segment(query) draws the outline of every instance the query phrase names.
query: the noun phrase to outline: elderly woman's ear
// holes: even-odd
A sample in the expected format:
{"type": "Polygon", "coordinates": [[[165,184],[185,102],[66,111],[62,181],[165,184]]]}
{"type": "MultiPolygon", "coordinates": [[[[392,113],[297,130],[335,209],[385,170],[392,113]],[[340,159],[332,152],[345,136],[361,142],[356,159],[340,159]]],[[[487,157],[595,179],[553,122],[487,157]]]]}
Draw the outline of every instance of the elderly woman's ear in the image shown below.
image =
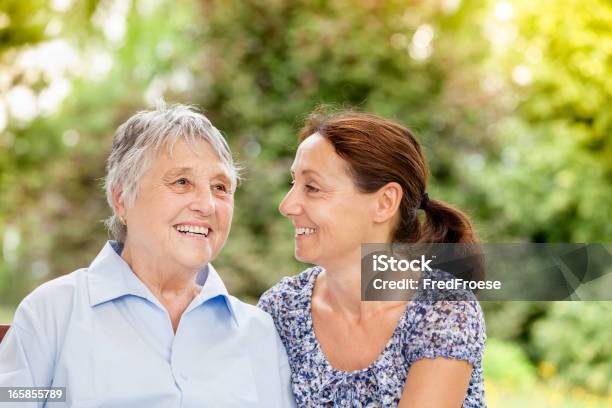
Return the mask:
{"type": "Polygon", "coordinates": [[[383,223],[388,221],[399,213],[399,208],[403,195],[402,187],[396,182],[391,182],[383,186],[379,191],[375,193],[374,208],[374,215],[373,220],[378,223],[383,223]]]}
{"type": "Polygon", "coordinates": [[[124,200],[122,195],[123,191],[117,187],[112,189],[112,196],[113,204],[115,212],[120,219],[123,224],[126,224],[126,212],[124,200]]]}

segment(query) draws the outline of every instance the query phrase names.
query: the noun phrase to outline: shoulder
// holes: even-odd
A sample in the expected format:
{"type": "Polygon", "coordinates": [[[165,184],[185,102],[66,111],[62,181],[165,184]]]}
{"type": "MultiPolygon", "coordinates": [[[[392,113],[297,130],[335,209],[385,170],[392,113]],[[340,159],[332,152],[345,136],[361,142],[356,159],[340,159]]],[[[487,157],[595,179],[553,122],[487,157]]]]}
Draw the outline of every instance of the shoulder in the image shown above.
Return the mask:
{"type": "MultiPolygon", "coordinates": [[[[50,350],[54,349],[55,340],[61,337],[73,314],[75,300],[86,286],[85,268],[54,279],[40,285],[21,301],[16,310],[12,324],[19,330],[37,339],[42,343],[46,343],[50,350]]],[[[82,294],[87,297],[87,291],[82,294]]]]}
{"type": "Polygon", "coordinates": [[[408,347],[409,359],[414,361],[420,358],[429,358],[442,357],[469,361],[473,365],[479,365],[483,357],[486,338],[485,321],[479,302],[475,300],[468,300],[415,301],[412,315],[406,327],[404,345],[408,347]]]}
{"type": "Polygon", "coordinates": [[[229,295],[228,300],[235,315],[239,325],[250,330],[262,330],[266,331],[274,329],[274,324],[270,315],[259,308],[255,306],[242,301],[233,296],[229,295]]]}
{"type": "Polygon", "coordinates": [[[50,318],[54,316],[60,317],[72,307],[75,296],[87,288],[86,281],[86,275],[87,269],[83,268],[43,283],[26,296],[20,304],[17,311],[33,314],[42,319],[46,317],[50,318]]]}
{"type": "Polygon", "coordinates": [[[263,293],[258,302],[258,307],[274,316],[276,314],[283,311],[298,309],[302,309],[310,300],[313,282],[322,269],[318,266],[314,266],[303,271],[295,276],[282,278],[279,282],[263,293]]]}
{"type": "Polygon", "coordinates": [[[474,300],[448,300],[426,301],[416,301],[416,305],[415,309],[418,316],[417,318],[419,323],[430,327],[441,327],[447,330],[468,330],[477,334],[484,330],[484,318],[481,307],[478,301],[474,300]]]}
{"type": "MultiPolygon", "coordinates": [[[[413,362],[421,358],[431,358],[440,357],[465,360],[474,366],[479,366],[483,358],[486,339],[486,332],[484,316],[479,302],[470,290],[458,290],[446,291],[428,290],[417,295],[411,306],[403,333],[404,337],[403,341],[409,362],[413,362]]],[[[436,270],[431,274],[431,278],[437,280],[451,279],[452,275],[440,270],[436,270]]]]}
{"type": "Polygon", "coordinates": [[[247,339],[251,347],[259,353],[263,353],[269,356],[277,355],[281,343],[277,329],[271,315],[267,313],[255,306],[244,302],[231,295],[227,298],[231,305],[232,310],[235,315],[239,332],[247,339]]]}
{"type": "MultiPolygon", "coordinates": [[[[452,290],[429,290],[422,302],[418,302],[417,311],[421,312],[424,318],[422,321],[430,327],[443,329],[448,332],[452,332],[457,331],[463,334],[473,336],[472,340],[478,340],[482,337],[484,342],[485,325],[484,318],[481,306],[473,292],[468,289],[457,288],[452,290]]],[[[439,270],[434,270],[430,277],[439,281],[450,280],[454,278],[450,273],[439,270]]]]}

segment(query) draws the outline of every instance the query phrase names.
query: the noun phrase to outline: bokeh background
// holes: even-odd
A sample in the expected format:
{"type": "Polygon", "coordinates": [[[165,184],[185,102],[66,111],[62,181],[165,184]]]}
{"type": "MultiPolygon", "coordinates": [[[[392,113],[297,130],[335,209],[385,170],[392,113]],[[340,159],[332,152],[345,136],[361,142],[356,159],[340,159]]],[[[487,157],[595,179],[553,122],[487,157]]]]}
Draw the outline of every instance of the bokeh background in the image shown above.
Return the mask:
{"type": "MultiPolygon", "coordinates": [[[[226,137],[247,171],[237,194],[235,220],[229,242],[216,263],[232,292],[251,303],[283,275],[293,275],[305,267],[292,259],[292,226],[277,213],[277,205],[288,188],[288,171],[296,145],[296,132],[307,113],[320,104],[357,108],[395,118],[413,129],[425,148],[431,169],[430,195],[454,203],[471,215],[484,242],[611,242],[612,231],[612,3],[608,0],[506,1],[484,0],[337,0],[333,1],[265,0],[0,0],[0,321],[10,322],[16,305],[32,288],[45,281],[88,264],[109,236],[100,221],[109,215],[100,182],[114,129],[137,110],[153,106],[158,98],[199,105],[226,137]]],[[[509,302],[484,304],[489,337],[485,361],[487,401],[491,407],[612,407],[612,302],[509,302]]]]}

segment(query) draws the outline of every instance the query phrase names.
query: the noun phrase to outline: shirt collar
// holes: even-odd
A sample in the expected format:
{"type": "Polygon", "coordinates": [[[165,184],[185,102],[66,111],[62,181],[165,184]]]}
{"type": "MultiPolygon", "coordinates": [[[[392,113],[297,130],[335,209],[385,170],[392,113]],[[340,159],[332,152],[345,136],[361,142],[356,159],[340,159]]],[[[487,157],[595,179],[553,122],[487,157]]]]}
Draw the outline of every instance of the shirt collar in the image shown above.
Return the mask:
{"type": "Polygon", "coordinates": [[[199,272],[196,278],[197,283],[202,286],[202,290],[200,292],[188,307],[185,312],[186,313],[199,306],[207,301],[220,296],[224,299],[226,305],[236,325],[238,325],[238,320],[237,315],[229,294],[221,278],[212,264],[209,263],[199,272]]]}
{"type": "MultiPolygon", "coordinates": [[[[162,308],[163,306],[131,269],[127,263],[120,256],[123,246],[115,241],[107,241],[107,242],[88,268],[88,286],[91,306],[94,307],[108,301],[130,295],[140,297],[148,300],[162,308]]],[[[201,291],[194,299],[185,312],[186,313],[208,301],[219,296],[223,298],[230,314],[237,325],[238,320],[228,292],[222,280],[212,265],[208,263],[198,274],[196,278],[198,284],[203,286],[201,291]]]]}

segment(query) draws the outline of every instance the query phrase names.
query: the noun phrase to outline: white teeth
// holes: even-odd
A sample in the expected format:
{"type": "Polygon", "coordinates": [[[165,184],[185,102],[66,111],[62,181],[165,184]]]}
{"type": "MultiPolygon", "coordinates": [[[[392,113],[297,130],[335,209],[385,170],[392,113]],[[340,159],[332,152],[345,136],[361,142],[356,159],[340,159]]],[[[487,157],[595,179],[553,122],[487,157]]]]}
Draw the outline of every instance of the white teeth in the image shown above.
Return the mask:
{"type": "Polygon", "coordinates": [[[316,229],[303,227],[300,227],[296,228],[296,234],[299,235],[307,235],[307,236],[315,233],[316,231],[316,229]]]}
{"type": "Polygon", "coordinates": [[[176,229],[181,232],[185,232],[201,234],[207,236],[209,232],[209,228],[196,226],[186,225],[177,225],[176,229]]]}

